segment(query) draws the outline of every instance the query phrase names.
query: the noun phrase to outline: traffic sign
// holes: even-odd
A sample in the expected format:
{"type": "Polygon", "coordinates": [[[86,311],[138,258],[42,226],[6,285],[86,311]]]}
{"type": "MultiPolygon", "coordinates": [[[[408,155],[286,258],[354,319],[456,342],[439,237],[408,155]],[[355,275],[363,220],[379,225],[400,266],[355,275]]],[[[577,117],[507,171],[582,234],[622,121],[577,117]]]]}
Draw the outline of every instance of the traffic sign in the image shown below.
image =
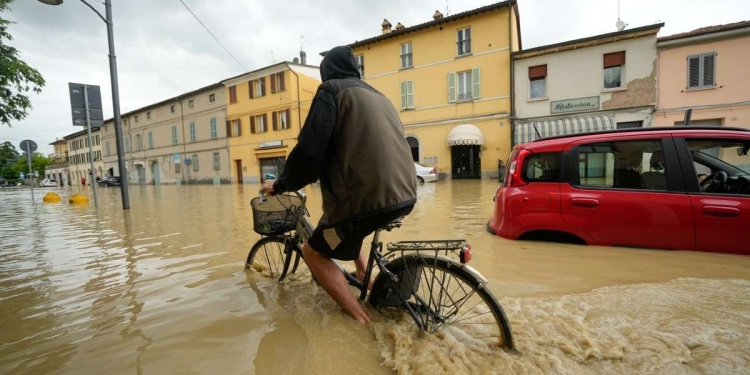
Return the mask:
{"type": "Polygon", "coordinates": [[[72,120],[74,126],[86,126],[86,100],[88,100],[89,118],[89,123],[92,128],[98,128],[103,126],[103,116],[100,86],[88,85],[76,83],[69,83],[69,90],[71,106],[72,120]]]}
{"type": "Polygon", "coordinates": [[[23,140],[20,144],[20,149],[25,152],[30,153],[34,153],[37,149],[37,145],[34,141],[30,140],[23,140]]]}

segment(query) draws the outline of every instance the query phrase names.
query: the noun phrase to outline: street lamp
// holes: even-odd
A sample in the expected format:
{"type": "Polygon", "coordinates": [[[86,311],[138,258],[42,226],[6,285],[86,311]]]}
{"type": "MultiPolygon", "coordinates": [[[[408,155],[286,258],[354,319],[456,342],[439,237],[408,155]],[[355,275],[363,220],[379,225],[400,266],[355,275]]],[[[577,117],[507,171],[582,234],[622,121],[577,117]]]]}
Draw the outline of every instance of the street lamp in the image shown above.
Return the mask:
{"type": "MultiPolygon", "coordinates": [[[[106,23],[108,38],[110,74],[112,90],[113,110],[114,114],[117,157],[118,157],[118,165],[121,181],[120,185],[123,209],[130,209],[126,169],[125,164],[119,100],[119,91],[117,73],[116,58],[114,46],[113,27],[111,5],[111,0],[104,0],[106,18],[85,0],[79,0],[91,9],[106,23]]],[[[61,5],[64,0],[38,0],[39,2],[50,5],[61,5]]]]}

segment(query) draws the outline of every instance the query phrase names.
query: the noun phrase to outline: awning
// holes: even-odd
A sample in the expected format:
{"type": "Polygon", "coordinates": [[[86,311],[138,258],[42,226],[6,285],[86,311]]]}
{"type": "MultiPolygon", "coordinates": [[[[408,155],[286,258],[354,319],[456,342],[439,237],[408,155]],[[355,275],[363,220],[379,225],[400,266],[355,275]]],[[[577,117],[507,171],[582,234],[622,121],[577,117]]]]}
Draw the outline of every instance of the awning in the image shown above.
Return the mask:
{"type": "Polygon", "coordinates": [[[514,127],[514,137],[513,141],[514,145],[533,141],[537,139],[551,137],[561,135],[575,134],[608,130],[612,130],[616,128],[613,115],[593,115],[589,116],[566,117],[557,119],[535,120],[520,120],[515,122],[514,127]]]}
{"type": "Polygon", "coordinates": [[[463,124],[457,126],[451,130],[447,138],[447,146],[472,145],[484,145],[484,139],[482,131],[476,126],[469,124],[463,124]]]}

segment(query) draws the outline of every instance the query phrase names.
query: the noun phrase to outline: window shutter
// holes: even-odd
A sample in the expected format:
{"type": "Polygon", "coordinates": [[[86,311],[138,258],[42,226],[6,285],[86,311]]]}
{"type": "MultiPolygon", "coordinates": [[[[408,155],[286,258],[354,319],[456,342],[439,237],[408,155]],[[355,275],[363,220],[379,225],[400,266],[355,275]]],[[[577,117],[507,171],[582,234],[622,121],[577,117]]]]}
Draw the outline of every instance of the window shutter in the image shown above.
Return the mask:
{"type": "Polygon", "coordinates": [[[448,73],[448,102],[451,103],[455,103],[456,101],[456,74],[455,72],[452,72],[448,73]]]}
{"type": "Polygon", "coordinates": [[[703,78],[702,87],[711,87],[715,86],[715,54],[711,53],[712,54],[707,54],[703,55],[703,78]]]}
{"type": "Polygon", "coordinates": [[[700,88],[700,56],[692,56],[688,58],[688,88],[700,88]]]}
{"type": "Polygon", "coordinates": [[[545,64],[546,65],[541,65],[537,66],[529,67],[529,79],[542,78],[546,77],[547,73],[547,65],[545,64]]]}
{"type": "Polygon", "coordinates": [[[625,50],[620,52],[609,53],[603,55],[603,68],[615,67],[616,66],[621,66],[625,64],[625,50]]]}
{"type": "Polygon", "coordinates": [[[266,77],[262,77],[259,81],[259,83],[261,86],[261,97],[265,96],[266,94],[266,77]]]}
{"type": "Polygon", "coordinates": [[[252,134],[255,134],[256,132],[256,127],[255,118],[254,116],[250,116],[250,130],[252,134]]]}
{"type": "Polygon", "coordinates": [[[290,129],[291,127],[291,113],[290,109],[287,109],[286,112],[286,124],[287,129],[290,129]]]}
{"type": "Polygon", "coordinates": [[[473,68],[472,73],[472,82],[473,86],[472,97],[473,99],[477,99],[481,98],[481,77],[480,68],[476,67],[478,68],[473,68]]]}
{"type": "Polygon", "coordinates": [[[407,97],[406,99],[407,94],[407,90],[406,86],[408,82],[404,81],[400,83],[401,95],[401,109],[403,109],[407,108],[407,97]]]}
{"type": "Polygon", "coordinates": [[[234,103],[237,101],[236,90],[236,86],[234,85],[229,88],[230,99],[230,103],[234,103]]]}
{"type": "Polygon", "coordinates": [[[262,115],[264,127],[263,131],[266,132],[268,127],[267,114],[265,113],[262,115]]]}
{"type": "Polygon", "coordinates": [[[238,123],[238,132],[237,136],[241,136],[242,134],[242,125],[241,118],[239,118],[237,119],[238,123]]]}
{"type": "Polygon", "coordinates": [[[248,83],[249,97],[250,99],[254,99],[254,94],[253,85],[254,81],[249,81],[248,83]]]}
{"type": "Polygon", "coordinates": [[[407,81],[407,107],[410,108],[414,108],[414,98],[413,85],[413,81],[407,81]]]}
{"type": "Polygon", "coordinates": [[[272,127],[274,131],[277,131],[278,129],[278,113],[280,112],[272,112],[272,121],[273,125],[272,127]]]}
{"type": "Polygon", "coordinates": [[[283,72],[279,73],[279,91],[285,91],[285,74],[286,73],[283,72]]]}
{"type": "Polygon", "coordinates": [[[275,93],[277,91],[276,88],[276,77],[278,77],[279,76],[275,74],[270,76],[271,92],[271,93],[275,93]]]}

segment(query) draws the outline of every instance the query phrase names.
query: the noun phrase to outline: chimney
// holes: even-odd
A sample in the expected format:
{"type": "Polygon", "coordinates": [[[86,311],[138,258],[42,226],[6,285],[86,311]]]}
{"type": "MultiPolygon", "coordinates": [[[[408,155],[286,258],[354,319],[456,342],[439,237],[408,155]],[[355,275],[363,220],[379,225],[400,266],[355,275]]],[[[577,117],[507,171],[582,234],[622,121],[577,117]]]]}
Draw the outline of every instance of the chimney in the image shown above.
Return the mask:
{"type": "Polygon", "coordinates": [[[300,63],[299,62],[299,58],[295,57],[292,62],[296,64],[300,63]]]}
{"type": "Polygon", "coordinates": [[[306,53],[304,51],[300,51],[300,62],[302,65],[306,65],[306,53]]]}
{"type": "Polygon", "coordinates": [[[437,10],[436,11],[433,16],[433,18],[434,20],[438,20],[443,18],[443,14],[437,10]]]}
{"type": "Polygon", "coordinates": [[[387,34],[391,32],[392,24],[386,19],[385,18],[382,24],[382,34],[387,34]]]}
{"type": "Polygon", "coordinates": [[[398,31],[406,29],[405,28],[405,26],[399,22],[398,21],[396,28],[394,28],[398,31]]]}

